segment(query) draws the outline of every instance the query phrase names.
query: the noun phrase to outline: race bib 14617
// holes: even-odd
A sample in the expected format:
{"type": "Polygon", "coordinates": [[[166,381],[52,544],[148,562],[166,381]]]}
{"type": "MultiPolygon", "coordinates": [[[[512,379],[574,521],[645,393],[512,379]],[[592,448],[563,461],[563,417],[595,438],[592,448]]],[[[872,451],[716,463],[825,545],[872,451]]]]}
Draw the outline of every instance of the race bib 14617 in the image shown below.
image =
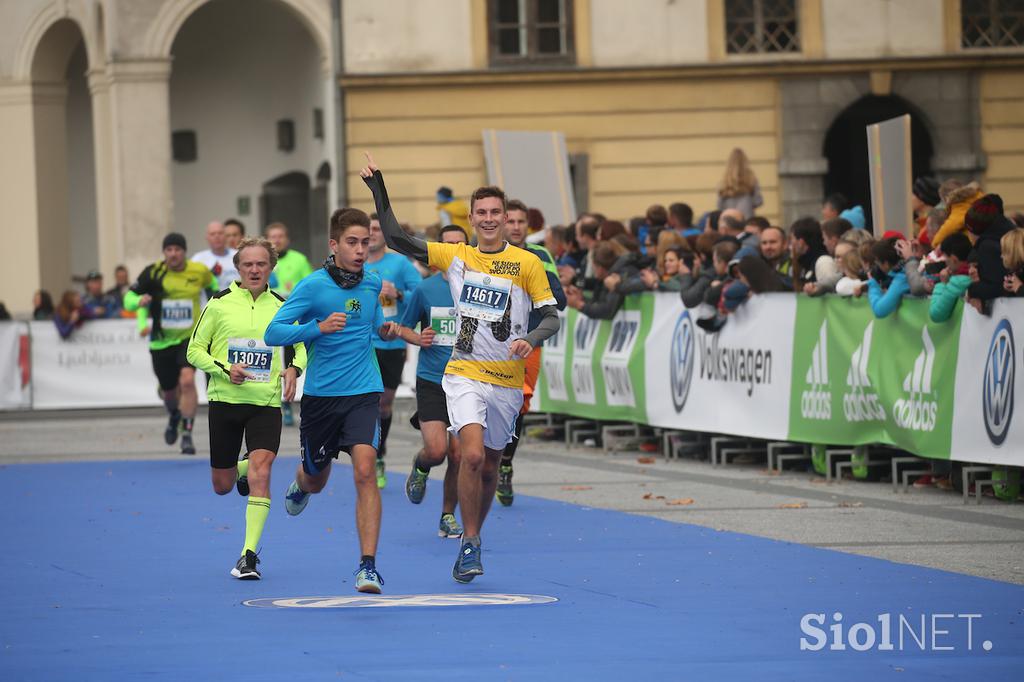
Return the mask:
{"type": "Polygon", "coordinates": [[[501,320],[509,303],[512,281],[504,278],[486,275],[476,272],[466,272],[458,303],[460,314],[487,322],[496,322],[501,320]]]}

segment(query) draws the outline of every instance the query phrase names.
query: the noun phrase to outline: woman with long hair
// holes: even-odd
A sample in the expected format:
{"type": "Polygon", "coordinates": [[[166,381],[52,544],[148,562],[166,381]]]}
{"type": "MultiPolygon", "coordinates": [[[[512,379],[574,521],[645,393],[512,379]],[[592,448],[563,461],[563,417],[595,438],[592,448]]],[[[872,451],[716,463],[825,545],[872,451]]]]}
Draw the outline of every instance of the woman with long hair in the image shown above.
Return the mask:
{"type": "Polygon", "coordinates": [[[749,158],[741,148],[734,148],[729,156],[724,174],[718,189],[718,210],[733,208],[740,210],[744,214],[744,219],[748,219],[754,215],[754,211],[764,203],[756,176],[750,166],[749,158]]]}
{"type": "Polygon", "coordinates": [[[68,339],[76,328],[80,326],[84,320],[82,312],[83,306],[81,296],[77,291],[67,290],[63,294],[55,310],[53,319],[59,334],[64,339],[68,339]]]}
{"type": "Polygon", "coordinates": [[[33,320],[43,320],[52,319],[54,314],[54,306],[52,297],[48,291],[44,290],[39,290],[35,292],[33,300],[33,320]]]}

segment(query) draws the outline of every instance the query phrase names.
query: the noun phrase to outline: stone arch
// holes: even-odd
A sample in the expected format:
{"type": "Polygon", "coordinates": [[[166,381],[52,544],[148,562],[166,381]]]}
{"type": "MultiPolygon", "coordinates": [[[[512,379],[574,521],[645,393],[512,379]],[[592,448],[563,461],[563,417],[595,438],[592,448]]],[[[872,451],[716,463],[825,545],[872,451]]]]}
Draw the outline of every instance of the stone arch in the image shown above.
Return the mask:
{"type": "Polygon", "coordinates": [[[93,108],[86,74],[92,66],[85,29],[88,24],[70,16],[60,16],[53,21],[43,13],[46,28],[37,39],[33,36],[35,51],[26,69],[31,90],[30,114],[32,122],[32,154],[35,177],[33,197],[37,229],[35,237],[39,261],[38,269],[40,284],[54,293],[69,287],[74,274],[82,275],[99,264],[96,252],[97,226],[93,108]]]}
{"type": "MultiPolygon", "coordinates": [[[[36,75],[45,75],[48,82],[55,82],[63,79],[63,74],[59,68],[60,59],[49,60],[45,63],[36,63],[41,55],[50,52],[43,43],[45,37],[49,43],[53,37],[49,30],[57,23],[66,20],[75,24],[85,44],[87,57],[91,68],[99,68],[105,60],[101,47],[97,45],[92,28],[98,25],[89,15],[88,9],[80,3],[65,3],[51,2],[37,12],[23,32],[21,41],[15,53],[12,65],[12,75],[15,80],[26,81],[37,80],[36,75]]],[[[71,56],[69,51],[62,63],[66,66],[66,58],[71,56]]]]}
{"type": "MultiPolygon", "coordinates": [[[[170,0],[164,4],[147,32],[144,44],[147,56],[165,58],[170,58],[175,39],[180,29],[192,14],[211,0],[170,0]]],[[[324,65],[329,65],[332,52],[330,34],[332,18],[327,4],[318,0],[275,0],[291,9],[313,37],[316,43],[324,65]]]]}

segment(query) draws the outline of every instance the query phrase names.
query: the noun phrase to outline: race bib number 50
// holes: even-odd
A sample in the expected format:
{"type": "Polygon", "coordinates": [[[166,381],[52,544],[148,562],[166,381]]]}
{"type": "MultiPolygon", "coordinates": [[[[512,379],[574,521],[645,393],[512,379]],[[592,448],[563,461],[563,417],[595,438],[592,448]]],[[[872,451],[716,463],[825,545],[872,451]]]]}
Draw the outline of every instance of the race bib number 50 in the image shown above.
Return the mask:
{"type": "Polygon", "coordinates": [[[434,330],[435,334],[433,345],[444,346],[454,346],[456,337],[457,321],[455,309],[445,306],[438,307],[433,305],[430,309],[430,326],[434,330]]]}
{"type": "Polygon", "coordinates": [[[263,383],[268,383],[270,379],[270,374],[273,355],[273,349],[265,345],[262,340],[241,338],[230,338],[228,344],[228,364],[243,364],[247,365],[246,371],[252,376],[247,381],[263,383]]]}
{"type": "Polygon", "coordinates": [[[459,300],[459,314],[488,322],[496,322],[501,320],[509,303],[512,281],[507,279],[482,274],[475,272],[466,272],[459,300]]]}

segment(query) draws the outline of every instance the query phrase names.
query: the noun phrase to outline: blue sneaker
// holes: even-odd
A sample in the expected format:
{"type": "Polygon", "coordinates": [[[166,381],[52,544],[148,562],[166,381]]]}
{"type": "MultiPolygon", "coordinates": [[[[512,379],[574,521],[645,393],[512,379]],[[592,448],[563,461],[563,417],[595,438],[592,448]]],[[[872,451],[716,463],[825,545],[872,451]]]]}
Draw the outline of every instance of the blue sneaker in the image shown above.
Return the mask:
{"type": "Polygon", "coordinates": [[[439,524],[438,536],[442,538],[461,538],[464,532],[462,527],[458,522],[453,514],[449,513],[444,513],[441,517],[439,524]]]}
{"type": "Polygon", "coordinates": [[[429,473],[423,473],[416,464],[416,457],[414,457],[412,470],[405,484],[405,490],[407,497],[412,504],[420,504],[424,498],[428,479],[429,473]]]}
{"type": "Polygon", "coordinates": [[[481,547],[467,542],[463,542],[457,559],[454,565],[452,573],[453,577],[457,582],[464,583],[469,583],[478,575],[482,575],[484,572],[481,561],[481,547]]]}
{"type": "Polygon", "coordinates": [[[297,481],[293,481],[286,492],[285,501],[286,512],[290,515],[295,516],[301,513],[308,504],[310,493],[303,492],[299,487],[297,481]]]}
{"type": "Polygon", "coordinates": [[[356,578],[355,589],[362,593],[380,594],[383,580],[375,567],[367,564],[361,564],[359,568],[355,573],[356,578]]]}

